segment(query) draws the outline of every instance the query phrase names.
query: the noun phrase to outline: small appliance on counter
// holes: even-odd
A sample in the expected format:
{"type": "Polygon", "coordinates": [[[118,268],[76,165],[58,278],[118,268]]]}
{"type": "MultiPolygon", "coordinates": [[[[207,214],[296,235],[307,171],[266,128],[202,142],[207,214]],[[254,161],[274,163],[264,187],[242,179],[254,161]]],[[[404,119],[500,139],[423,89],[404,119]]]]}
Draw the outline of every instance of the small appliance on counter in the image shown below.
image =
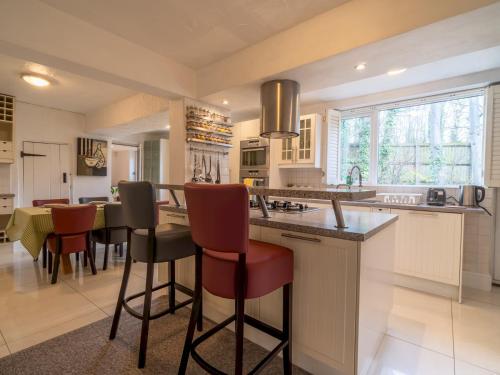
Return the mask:
{"type": "Polygon", "coordinates": [[[485,188],[480,186],[472,185],[461,185],[459,193],[459,203],[461,206],[474,207],[480,207],[479,203],[483,201],[485,197],[485,188]]]}
{"type": "Polygon", "coordinates": [[[443,188],[429,188],[427,192],[427,203],[428,205],[437,206],[442,206],[446,205],[447,198],[445,189],[443,188]]]}

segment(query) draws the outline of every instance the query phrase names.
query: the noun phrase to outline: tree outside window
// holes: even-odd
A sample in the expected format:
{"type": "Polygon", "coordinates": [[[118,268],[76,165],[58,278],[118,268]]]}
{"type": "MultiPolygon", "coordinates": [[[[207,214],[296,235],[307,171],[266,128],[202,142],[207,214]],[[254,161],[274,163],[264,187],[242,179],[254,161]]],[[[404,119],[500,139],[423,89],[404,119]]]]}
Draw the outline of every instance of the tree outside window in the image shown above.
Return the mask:
{"type": "Polygon", "coordinates": [[[370,144],[371,124],[370,117],[356,117],[342,120],[340,126],[340,182],[345,183],[349,172],[354,165],[360,166],[362,176],[364,181],[368,181],[370,158],[370,144]]]}
{"type": "Polygon", "coordinates": [[[482,158],[484,102],[484,96],[473,97],[437,102],[429,104],[385,110],[379,111],[378,148],[378,167],[377,180],[379,184],[410,185],[452,185],[476,183],[480,183],[482,178],[482,158]]]}

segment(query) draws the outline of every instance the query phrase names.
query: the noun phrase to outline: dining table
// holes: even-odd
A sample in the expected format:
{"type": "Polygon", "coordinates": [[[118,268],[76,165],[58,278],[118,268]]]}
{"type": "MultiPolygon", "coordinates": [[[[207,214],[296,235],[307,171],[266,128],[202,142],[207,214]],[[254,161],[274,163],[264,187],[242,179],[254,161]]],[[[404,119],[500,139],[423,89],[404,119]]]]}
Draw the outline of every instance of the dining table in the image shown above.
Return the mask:
{"type": "MultiPolygon", "coordinates": [[[[13,213],[5,229],[7,236],[10,241],[19,241],[35,260],[37,260],[42,250],[43,244],[48,235],[54,232],[54,225],[52,219],[51,208],[43,207],[24,207],[22,208],[15,208],[13,213]]],[[[93,229],[100,229],[105,227],[104,211],[103,206],[97,206],[96,216],[94,222],[93,229]]],[[[69,258],[69,254],[64,254],[61,256],[63,273],[69,273],[73,272],[71,262],[69,258]]]]}

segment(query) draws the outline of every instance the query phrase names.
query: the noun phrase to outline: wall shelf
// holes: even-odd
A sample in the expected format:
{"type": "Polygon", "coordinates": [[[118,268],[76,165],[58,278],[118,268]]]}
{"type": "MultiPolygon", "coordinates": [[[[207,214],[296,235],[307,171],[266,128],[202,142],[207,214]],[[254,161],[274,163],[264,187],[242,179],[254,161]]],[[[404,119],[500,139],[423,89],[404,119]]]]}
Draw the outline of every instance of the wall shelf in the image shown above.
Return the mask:
{"type": "Polygon", "coordinates": [[[228,148],[232,148],[233,147],[232,144],[228,144],[216,142],[209,141],[193,138],[189,137],[186,140],[187,142],[191,142],[204,144],[209,145],[214,145],[228,148]]]}
{"type": "Polygon", "coordinates": [[[188,125],[187,127],[187,131],[195,131],[209,133],[223,136],[228,137],[233,137],[232,131],[231,133],[228,133],[222,132],[215,130],[206,128],[191,126],[188,125]]]}

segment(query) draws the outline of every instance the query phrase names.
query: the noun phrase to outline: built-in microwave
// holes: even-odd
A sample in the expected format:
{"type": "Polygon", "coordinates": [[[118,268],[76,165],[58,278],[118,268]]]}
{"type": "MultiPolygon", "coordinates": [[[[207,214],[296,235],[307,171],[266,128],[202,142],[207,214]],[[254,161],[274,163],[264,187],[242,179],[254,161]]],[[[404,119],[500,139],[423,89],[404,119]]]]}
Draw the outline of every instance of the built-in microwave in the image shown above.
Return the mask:
{"type": "Polygon", "coordinates": [[[240,170],[258,170],[263,169],[268,170],[270,165],[269,146],[269,140],[265,139],[258,138],[254,139],[245,140],[240,142],[240,170]]]}

